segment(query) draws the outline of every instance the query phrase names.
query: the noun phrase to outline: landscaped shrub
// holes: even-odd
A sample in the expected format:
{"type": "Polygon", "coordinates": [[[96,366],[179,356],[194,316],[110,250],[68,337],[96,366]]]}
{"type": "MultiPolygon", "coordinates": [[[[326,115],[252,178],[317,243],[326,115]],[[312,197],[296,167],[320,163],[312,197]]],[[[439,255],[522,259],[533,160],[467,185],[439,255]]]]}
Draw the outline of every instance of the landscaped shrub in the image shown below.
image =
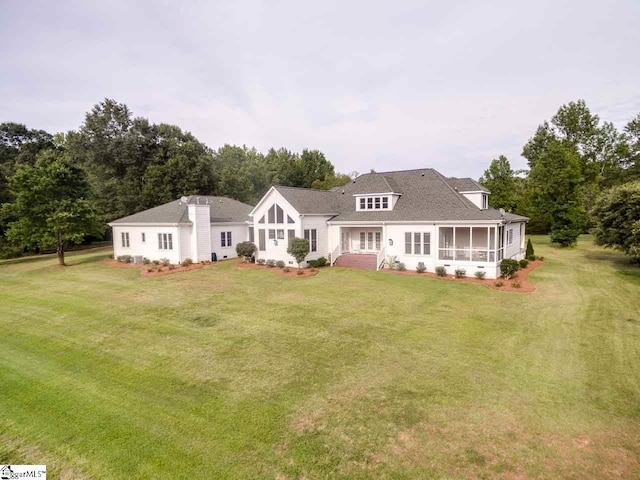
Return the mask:
{"type": "Polygon", "coordinates": [[[276,266],[276,261],[272,259],[267,259],[265,263],[268,268],[272,268],[276,266]]]}
{"type": "Polygon", "coordinates": [[[285,262],[281,260],[279,260],[276,262],[276,266],[281,269],[283,269],[285,266],[285,262]]]}
{"type": "Polygon", "coordinates": [[[525,259],[521,259],[519,262],[519,267],[522,269],[526,268],[528,266],[529,260],[525,259]]]}
{"type": "Polygon", "coordinates": [[[160,263],[164,266],[168,266],[170,264],[170,260],[167,258],[162,258],[161,260],[160,258],[160,263]]]}
{"type": "Polygon", "coordinates": [[[246,242],[241,242],[236,245],[236,252],[239,257],[242,257],[245,262],[252,257],[255,253],[256,249],[256,245],[252,242],[244,241],[246,242]]]}
{"type": "Polygon", "coordinates": [[[514,280],[512,283],[512,287],[515,288],[520,288],[521,286],[520,282],[518,280],[514,280]]]}
{"type": "Polygon", "coordinates": [[[298,269],[297,271],[297,275],[304,275],[304,271],[302,269],[298,269]]]}
{"type": "Polygon", "coordinates": [[[406,271],[406,267],[404,263],[402,262],[397,262],[395,268],[399,271],[406,271]]]}
{"type": "Polygon", "coordinates": [[[184,267],[187,267],[193,264],[193,262],[191,258],[185,258],[182,263],[183,268],[184,267]]]}
{"type": "Polygon", "coordinates": [[[327,258],[323,257],[321,257],[316,260],[316,266],[318,267],[322,267],[326,266],[328,262],[327,258]]]}
{"type": "Polygon", "coordinates": [[[299,268],[308,254],[310,248],[308,240],[303,238],[296,238],[289,239],[288,247],[286,252],[295,258],[299,268]]]}
{"type": "Polygon", "coordinates": [[[537,260],[544,261],[544,257],[542,256],[538,256],[540,257],[536,257],[537,260]]]}
{"type": "Polygon", "coordinates": [[[157,266],[158,265],[160,264],[160,261],[158,260],[153,260],[152,263],[157,266]]]}
{"type": "Polygon", "coordinates": [[[145,257],[142,262],[145,265],[147,265],[151,263],[149,259],[145,257]]]}
{"type": "Polygon", "coordinates": [[[418,273],[422,273],[426,272],[427,269],[424,263],[425,262],[420,262],[417,264],[416,271],[418,273]]]}
{"type": "Polygon", "coordinates": [[[530,237],[527,242],[525,257],[529,259],[530,260],[535,260],[535,254],[533,246],[530,237]]]}
{"type": "Polygon", "coordinates": [[[447,269],[443,266],[439,266],[435,267],[435,272],[437,276],[441,277],[445,277],[447,273],[446,270],[447,269]]]}
{"type": "Polygon", "coordinates": [[[508,279],[512,277],[519,268],[519,264],[517,260],[511,259],[503,259],[500,264],[500,268],[501,276],[508,279]]]}
{"type": "Polygon", "coordinates": [[[311,260],[307,262],[307,265],[312,268],[318,267],[317,266],[317,261],[315,260],[311,260]]]}
{"type": "Polygon", "coordinates": [[[313,272],[317,272],[317,268],[311,268],[310,271],[313,272]]]}
{"type": "Polygon", "coordinates": [[[456,269],[455,272],[455,277],[458,278],[464,278],[466,275],[466,270],[464,269],[456,269]]]}
{"type": "Polygon", "coordinates": [[[498,280],[493,284],[497,287],[502,287],[504,285],[503,281],[499,280],[498,280]]]}
{"type": "Polygon", "coordinates": [[[474,276],[478,279],[484,279],[486,275],[486,272],[481,270],[477,270],[479,271],[474,272],[474,276]]]}

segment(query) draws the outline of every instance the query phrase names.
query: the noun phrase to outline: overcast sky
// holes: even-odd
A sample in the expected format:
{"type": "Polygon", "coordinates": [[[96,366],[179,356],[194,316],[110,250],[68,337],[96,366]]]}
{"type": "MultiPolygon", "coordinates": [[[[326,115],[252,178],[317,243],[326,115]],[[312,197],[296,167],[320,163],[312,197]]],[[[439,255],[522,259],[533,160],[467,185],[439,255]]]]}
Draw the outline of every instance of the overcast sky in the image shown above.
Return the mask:
{"type": "Polygon", "coordinates": [[[584,97],[592,111],[621,128],[640,111],[640,1],[470,1],[466,2],[388,1],[142,1],[56,1],[0,0],[0,121],[14,121],[53,132],[77,129],[92,106],[107,97],[127,104],[136,116],[179,125],[214,149],[226,143],[253,146],[261,150],[282,146],[298,151],[305,147],[321,149],[341,172],[434,167],[446,175],[478,177],[494,157],[505,153],[517,169],[525,165],[520,149],[542,121],[551,117],[561,104],[584,97]]]}

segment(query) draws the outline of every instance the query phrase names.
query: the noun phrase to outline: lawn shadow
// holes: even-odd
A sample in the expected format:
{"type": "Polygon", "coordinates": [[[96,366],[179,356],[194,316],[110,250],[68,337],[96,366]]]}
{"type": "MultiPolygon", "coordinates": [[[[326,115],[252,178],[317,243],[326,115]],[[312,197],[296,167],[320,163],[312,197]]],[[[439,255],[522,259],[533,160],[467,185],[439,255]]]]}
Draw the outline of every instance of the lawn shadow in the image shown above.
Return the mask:
{"type": "Polygon", "coordinates": [[[616,270],[616,273],[629,282],[636,284],[640,284],[640,265],[634,263],[626,256],[619,251],[613,250],[599,250],[595,251],[589,251],[584,254],[584,258],[590,261],[607,262],[616,270]]]}
{"type": "MultiPolygon", "coordinates": [[[[22,264],[28,264],[53,259],[58,255],[55,253],[44,253],[46,254],[32,255],[25,257],[20,257],[12,259],[0,260],[0,266],[22,264]]],[[[104,251],[107,258],[110,254],[111,248],[110,246],[97,246],[99,247],[86,248],[65,252],[65,259],[73,258],[74,256],[85,255],[104,251]]],[[[78,262],[74,262],[74,264],[87,263],[96,259],[99,260],[105,258],[104,256],[94,256],[84,259],[78,262]]]]}

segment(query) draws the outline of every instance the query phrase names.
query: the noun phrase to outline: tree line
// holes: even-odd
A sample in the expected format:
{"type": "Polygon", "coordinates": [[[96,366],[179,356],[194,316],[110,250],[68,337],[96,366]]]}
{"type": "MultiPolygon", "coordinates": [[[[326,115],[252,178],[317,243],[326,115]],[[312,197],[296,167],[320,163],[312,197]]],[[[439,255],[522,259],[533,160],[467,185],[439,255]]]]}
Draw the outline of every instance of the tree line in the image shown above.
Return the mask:
{"type": "Polygon", "coordinates": [[[611,122],[602,122],[597,114],[593,114],[582,99],[562,106],[551,119],[542,123],[523,147],[522,155],[527,161],[529,169],[514,171],[504,154],[492,161],[479,182],[491,191],[490,206],[530,217],[529,233],[549,233],[552,242],[565,246],[573,245],[581,233],[594,232],[597,244],[621,249],[640,262],[640,137],[640,113],[619,132],[611,122]]]}
{"type": "MultiPolygon", "coordinates": [[[[150,123],[146,118],[134,117],[128,106],[106,98],[90,110],[78,130],[55,134],[11,122],[0,124],[0,258],[51,249],[58,252],[63,264],[65,246],[88,238],[100,238],[106,233],[106,222],[188,195],[221,195],[254,204],[273,184],[298,187],[327,189],[347,183],[354,175],[336,173],[333,165],[320,150],[304,149],[300,154],[281,147],[264,153],[245,146],[225,145],[215,151],[175,125],[150,123]]],[[[494,159],[479,181],[491,191],[490,206],[530,217],[529,233],[550,233],[552,241],[566,246],[574,243],[581,232],[593,231],[599,244],[622,249],[640,263],[640,114],[619,132],[611,122],[601,122],[599,116],[591,112],[583,100],[561,106],[551,120],[543,122],[521,150],[528,163],[528,170],[514,171],[505,155],[494,159]]]]}
{"type": "Polygon", "coordinates": [[[9,122],[0,125],[0,258],[43,249],[62,250],[64,244],[78,241],[83,235],[99,237],[105,233],[105,225],[109,221],[191,194],[225,196],[253,204],[274,184],[299,187],[326,189],[345,184],[352,178],[348,175],[336,173],[333,165],[320,150],[306,149],[299,153],[283,148],[263,153],[245,146],[225,145],[214,151],[193,135],[173,125],[151,123],[146,118],[136,117],[126,105],[106,98],[86,113],[84,123],[76,130],[54,135],[42,130],[28,129],[25,125],[9,122]]]}

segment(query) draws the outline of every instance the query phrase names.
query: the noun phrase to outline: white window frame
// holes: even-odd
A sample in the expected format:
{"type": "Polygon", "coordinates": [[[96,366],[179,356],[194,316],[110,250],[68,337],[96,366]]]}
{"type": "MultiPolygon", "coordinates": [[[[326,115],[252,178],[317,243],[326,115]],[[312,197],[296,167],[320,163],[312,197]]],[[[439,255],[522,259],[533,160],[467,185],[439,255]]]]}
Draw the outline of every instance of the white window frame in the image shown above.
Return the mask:
{"type": "Polygon", "coordinates": [[[356,211],[369,211],[392,210],[392,200],[390,195],[384,195],[379,194],[375,195],[360,196],[356,197],[356,211]]]}
{"type": "Polygon", "coordinates": [[[421,257],[431,257],[431,232],[405,232],[405,237],[404,241],[405,247],[405,251],[404,255],[416,256],[421,257]],[[425,247],[427,244],[429,247],[429,253],[425,253],[425,247]],[[411,241],[407,243],[407,235],[411,235],[411,241]],[[410,243],[410,253],[407,253],[407,247],[410,243]],[[415,252],[419,249],[420,253],[415,252]],[[416,246],[416,245],[420,246],[417,249],[416,246]]]}
{"type": "Polygon", "coordinates": [[[173,250],[173,248],[172,233],[158,233],[158,249],[161,250],[169,250],[169,251],[173,250]]]}
{"type": "Polygon", "coordinates": [[[121,232],[121,240],[122,248],[128,248],[130,247],[130,243],[129,232],[121,232]]]}
{"type": "Polygon", "coordinates": [[[507,232],[507,245],[512,245],[514,240],[514,230],[513,228],[509,228],[507,232]]]}
{"type": "Polygon", "coordinates": [[[230,231],[224,231],[219,233],[221,233],[221,247],[232,247],[232,232],[230,231]]]}
{"type": "Polygon", "coordinates": [[[305,229],[304,232],[304,238],[308,240],[309,244],[309,252],[317,252],[317,246],[318,240],[317,229],[305,229]]]}

